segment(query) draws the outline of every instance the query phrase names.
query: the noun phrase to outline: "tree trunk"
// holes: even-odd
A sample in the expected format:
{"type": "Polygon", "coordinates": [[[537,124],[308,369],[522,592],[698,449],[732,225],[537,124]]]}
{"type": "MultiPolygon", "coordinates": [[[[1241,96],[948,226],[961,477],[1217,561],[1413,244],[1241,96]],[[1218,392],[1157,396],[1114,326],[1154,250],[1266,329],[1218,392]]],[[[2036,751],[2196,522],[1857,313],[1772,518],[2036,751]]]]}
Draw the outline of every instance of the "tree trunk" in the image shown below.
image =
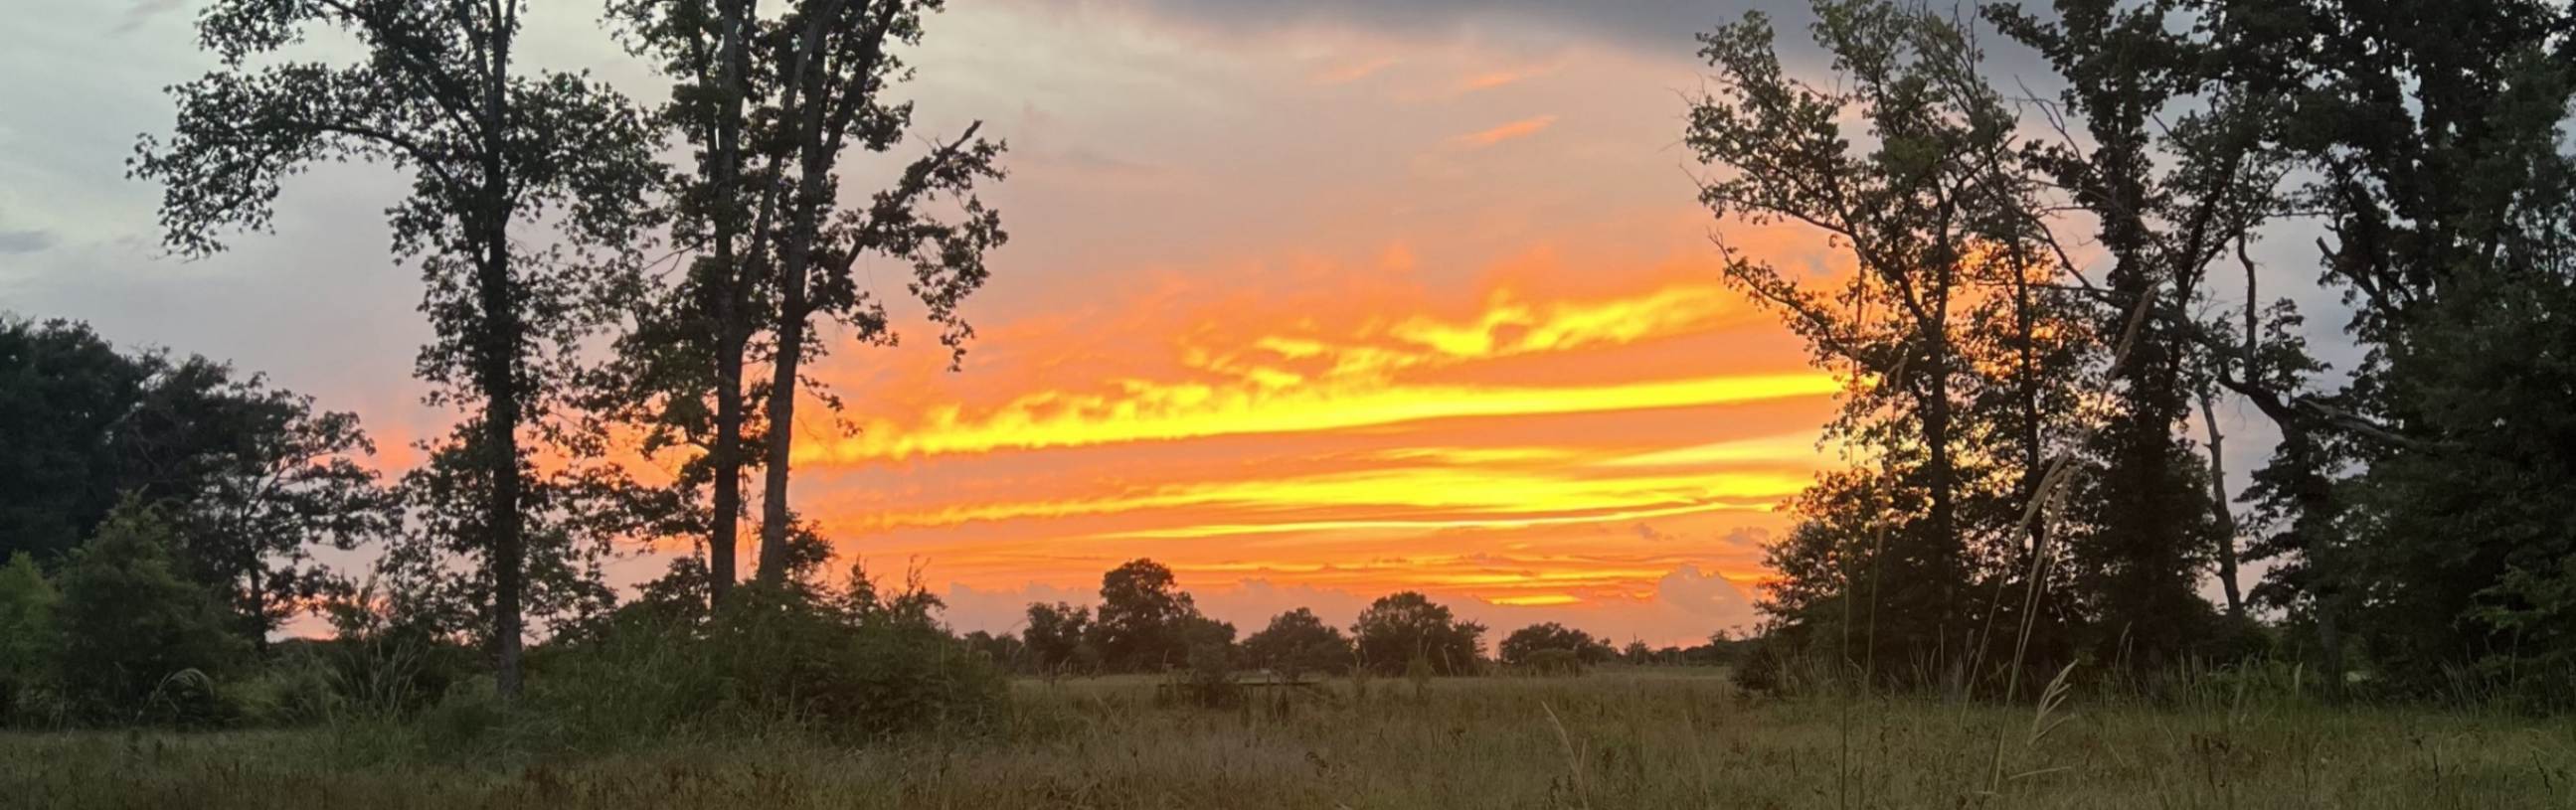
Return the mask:
{"type": "Polygon", "coordinates": [[[523,336],[511,271],[507,231],[510,218],[510,192],[505,160],[507,120],[505,104],[513,22],[506,13],[491,19],[490,69],[485,79],[482,122],[483,204],[474,221],[480,242],[475,284],[481,316],[475,375],[486,401],[481,454],[491,489],[486,518],[490,538],[488,563],[493,571],[494,650],[497,694],[506,702],[515,702],[522,692],[521,667],[524,546],[521,521],[522,486],[516,430],[520,422],[522,403],[514,366],[523,336]]]}
{"type": "Polygon", "coordinates": [[[709,290],[716,349],[715,436],[709,459],[713,477],[709,543],[710,609],[722,605],[737,578],[738,531],[741,500],[743,397],[741,388],[748,316],[744,303],[747,269],[741,266],[736,244],[743,226],[737,213],[740,148],[739,135],[744,99],[741,72],[746,0],[720,0],[721,25],[718,74],[725,101],[716,121],[711,185],[717,199],[713,227],[715,273],[709,290]]]}
{"type": "Polygon", "coordinates": [[[2237,523],[2233,517],[2223,458],[2223,436],[2215,420],[2212,396],[2207,390],[2199,391],[2198,404],[2209,439],[2208,449],[2213,516],[2217,525],[2217,568],[2230,619],[2243,620],[2245,613],[2238,577],[2237,523]]]}
{"type": "Polygon", "coordinates": [[[808,316],[806,279],[820,230],[819,218],[824,197],[831,192],[828,181],[834,156],[828,148],[824,125],[830,101],[826,94],[820,55],[824,41],[824,23],[834,15],[816,14],[805,29],[799,57],[797,82],[804,87],[804,103],[794,110],[798,117],[795,148],[799,154],[799,177],[777,274],[779,302],[773,327],[776,347],[766,408],[767,423],[759,576],[764,585],[784,582],[789,515],[788,498],[794,430],[794,406],[808,316]]]}
{"type": "MultiPolygon", "coordinates": [[[[2036,355],[2034,314],[2027,268],[2015,264],[2016,327],[2021,381],[2022,432],[2022,474],[2019,488],[2024,505],[2041,498],[2040,486],[2045,472],[2041,406],[2042,384],[2036,355]]],[[[2034,562],[2044,546],[2046,510],[2034,510],[2027,526],[2027,541],[2021,566],[2022,570],[2036,570],[2034,562]]]]}

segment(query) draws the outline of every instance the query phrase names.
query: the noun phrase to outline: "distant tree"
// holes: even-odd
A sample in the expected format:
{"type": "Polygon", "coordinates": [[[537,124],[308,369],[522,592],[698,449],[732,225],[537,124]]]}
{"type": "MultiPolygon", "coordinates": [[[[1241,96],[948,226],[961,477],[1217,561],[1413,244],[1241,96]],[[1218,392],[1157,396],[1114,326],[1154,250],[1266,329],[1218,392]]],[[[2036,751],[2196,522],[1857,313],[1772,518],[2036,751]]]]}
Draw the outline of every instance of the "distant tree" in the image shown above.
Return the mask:
{"type": "Polygon", "coordinates": [[[1246,656],[1253,666],[1269,669],[1285,679],[1295,681],[1304,673],[1339,674],[1348,670],[1354,662],[1354,651],[1351,640],[1337,628],[1326,624],[1308,608],[1299,608],[1274,616],[1264,629],[1246,638],[1242,645],[1246,656]]]}
{"type": "Polygon", "coordinates": [[[389,534],[396,518],[395,503],[375,471],[359,462],[375,450],[352,413],[315,411],[313,398],[269,388],[259,374],[236,380],[228,367],[197,357],[162,364],[118,440],[135,446],[124,454],[137,469],[124,476],[132,491],[162,506],[176,532],[188,576],[224,594],[238,616],[240,633],[259,645],[286,618],[309,607],[320,595],[344,585],[332,571],[313,562],[313,550],[327,548],[346,551],[389,534]]]}
{"type": "Polygon", "coordinates": [[[115,429],[139,400],[152,371],[122,355],[85,324],[56,320],[41,323],[0,316],[0,436],[6,436],[7,450],[0,453],[0,554],[28,552],[50,561],[81,545],[127,487],[118,480],[119,468],[113,450],[115,429]]]}
{"type": "Polygon", "coordinates": [[[311,558],[317,548],[349,549],[385,534],[393,518],[390,501],[376,474],[359,462],[374,449],[352,414],[316,411],[312,398],[270,387],[261,375],[238,376],[230,367],[198,356],[175,358],[162,352],[119,353],[82,323],[0,321],[0,431],[27,449],[0,459],[0,523],[0,553],[61,554],[60,531],[92,532],[119,495],[131,495],[160,508],[177,535],[182,574],[223,594],[237,616],[237,631],[255,641],[341,581],[311,558]],[[51,475],[16,466],[31,461],[51,464],[51,475]]]}
{"type": "Polygon", "coordinates": [[[1582,664],[1600,663],[1610,659],[1614,652],[1607,641],[1554,622],[1545,622],[1524,627],[1509,634],[1497,647],[1497,656],[1504,664],[1521,664],[1526,662],[1531,654],[1544,650],[1563,650],[1582,664]]]}
{"type": "Polygon", "coordinates": [[[227,627],[228,610],[212,592],[182,576],[173,531],[156,511],[130,499],[114,510],[61,573],[59,612],[61,639],[58,680],[66,695],[86,714],[123,718],[143,716],[185,722],[209,720],[215,708],[210,684],[247,656],[247,643],[227,627]]]}
{"type": "Polygon", "coordinates": [[[22,551],[12,555],[7,566],[0,568],[0,723],[8,722],[22,711],[30,695],[53,681],[54,665],[62,634],[55,620],[60,597],[30,554],[22,551]]]}
{"type": "Polygon", "coordinates": [[[1149,559],[1135,559],[1103,574],[1100,607],[1090,630],[1093,641],[1108,666],[1128,671],[1151,671],[1185,662],[1189,645],[1183,631],[1202,617],[1189,594],[1180,590],[1170,569],[1149,559]]]}
{"type": "Polygon", "coordinates": [[[997,634],[981,630],[968,632],[963,638],[969,649],[996,665],[1008,671],[1036,674],[1029,659],[1028,649],[1018,636],[1008,632],[997,634]]]}
{"type": "Polygon", "coordinates": [[[172,88],[180,110],[172,139],[142,138],[132,174],[167,184],[161,212],[167,246],[186,256],[220,251],[223,228],[269,226],[283,179],[326,160],[377,161],[410,172],[411,195],[389,210],[395,254],[418,263],[428,291],[423,304],[437,335],[418,360],[419,373],[436,386],[430,402],[471,406],[457,434],[460,465],[475,469],[476,530],[491,577],[491,633],[500,695],[518,696],[526,572],[524,431],[543,419],[561,395],[554,373],[598,323],[601,301],[628,297],[634,268],[598,258],[591,247],[619,257],[653,210],[643,198],[657,180],[652,132],[626,99],[576,74],[526,70],[514,62],[524,0],[460,3],[413,0],[314,3],[297,0],[219,0],[198,17],[199,40],[222,61],[221,69],[172,88]],[[316,29],[345,33],[364,56],[339,62],[265,58],[307,40],[316,29]],[[564,241],[531,250],[513,231],[533,223],[553,223],[564,241]]]}
{"type": "Polygon", "coordinates": [[[1468,675],[1476,671],[1484,626],[1475,622],[1456,620],[1448,608],[1433,602],[1419,592],[1404,591],[1377,599],[1359,615],[1351,630],[1359,662],[1380,674],[1401,675],[1417,660],[1433,675],[1468,675]]]}
{"type": "Polygon", "coordinates": [[[1621,658],[1629,663],[1636,664],[1652,663],[1654,659],[1654,650],[1640,639],[1634,639],[1621,649],[1621,658]]]}
{"type": "Polygon", "coordinates": [[[1092,616],[1089,607],[1079,607],[1060,602],[1055,604],[1033,603],[1028,607],[1026,625],[1022,637],[1038,673],[1052,677],[1070,670],[1097,654],[1088,647],[1088,640],[1091,636],[1092,616]]]}

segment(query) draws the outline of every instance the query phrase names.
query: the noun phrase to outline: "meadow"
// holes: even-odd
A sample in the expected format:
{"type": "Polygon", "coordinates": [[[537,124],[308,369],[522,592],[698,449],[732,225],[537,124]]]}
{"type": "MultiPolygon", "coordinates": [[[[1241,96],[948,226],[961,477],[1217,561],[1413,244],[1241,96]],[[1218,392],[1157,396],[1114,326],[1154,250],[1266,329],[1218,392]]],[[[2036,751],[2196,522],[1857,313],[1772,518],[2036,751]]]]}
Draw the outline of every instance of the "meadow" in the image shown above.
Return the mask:
{"type": "Polygon", "coordinates": [[[1819,807],[2258,808],[2576,808],[2576,721],[2392,707],[2328,707],[2295,697],[2218,689],[2156,706],[2078,696],[2047,711],[1916,698],[1746,696],[1713,668],[1605,668],[1581,677],[1335,680],[1318,689],[1265,689],[1233,706],[1213,710],[1173,699],[1164,680],[1141,676],[1015,682],[1005,716],[982,731],[922,734],[845,746],[793,732],[682,736],[567,751],[527,746],[513,724],[459,733],[433,716],[400,724],[345,722],[300,729],[192,733],[125,731],[0,734],[0,805],[54,808],[716,808],[1798,808],[1819,807]]]}

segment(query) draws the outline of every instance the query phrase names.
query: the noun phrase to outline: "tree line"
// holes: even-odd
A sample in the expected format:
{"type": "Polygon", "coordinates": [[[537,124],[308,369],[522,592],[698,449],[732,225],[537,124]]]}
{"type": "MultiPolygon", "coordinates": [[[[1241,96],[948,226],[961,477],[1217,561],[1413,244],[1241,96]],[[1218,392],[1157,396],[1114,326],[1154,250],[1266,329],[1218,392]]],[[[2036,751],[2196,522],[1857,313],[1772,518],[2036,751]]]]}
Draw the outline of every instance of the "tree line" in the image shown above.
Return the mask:
{"type": "Polygon", "coordinates": [[[1759,603],[1781,654],[1821,657],[1852,677],[1989,694],[2074,663],[2091,677],[2137,677],[2197,661],[2292,660],[2314,667],[2329,690],[2512,696],[2564,703],[2576,690],[2576,534],[2569,503],[2569,305],[2576,302],[2576,165],[2564,129],[2576,89],[2576,14],[2559,4],[2505,0],[2434,7],[2378,0],[2059,0],[2044,7],[1988,4],[1969,17],[1887,0],[1824,0],[1810,32],[1831,76],[1806,77],[1784,65],[1771,21],[1756,12],[1701,37],[1710,88],[1692,105],[1685,142],[1709,171],[1699,198],[1728,223],[1787,223],[1827,234],[1856,270],[1822,277],[1725,247],[1726,277],[1806,339],[1815,363],[1849,379],[1826,437],[1854,449],[1853,466],[1822,475],[1792,503],[1795,529],[1767,553],[1780,576],[1759,603]],[[2217,412],[2247,404],[2281,437],[2246,489],[2231,487],[2217,412]],[[2343,300],[2359,363],[2333,370],[2311,351],[2292,292],[2343,300]],[[1978,40],[1990,32],[2039,57],[2051,75],[2002,87],[1978,40]],[[2257,260],[2266,240],[2288,241],[2311,259],[2257,260]],[[2215,576],[2220,602],[2197,592],[2215,576]],[[2262,572],[2240,591],[2242,565],[2262,572]]]}
{"type": "Polygon", "coordinates": [[[1563,673],[1614,660],[1637,664],[1719,664],[1731,660],[1736,642],[1719,632],[1708,645],[1655,649],[1638,640],[1616,651],[1609,640],[1549,621],[1514,630],[1486,653],[1484,624],[1462,618],[1418,591],[1404,591],[1377,598],[1357,616],[1347,633],[1302,607],[1276,614],[1263,628],[1238,639],[1235,625],[1204,616],[1167,566],[1140,557],[1103,573],[1098,607],[1060,602],[1031,602],[1018,633],[974,630],[963,637],[970,648],[1018,673],[1045,677],[1189,670],[1258,670],[1292,683],[1308,676],[1374,675],[1435,677],[1469,675],[1501,668],[1563,673]]]}

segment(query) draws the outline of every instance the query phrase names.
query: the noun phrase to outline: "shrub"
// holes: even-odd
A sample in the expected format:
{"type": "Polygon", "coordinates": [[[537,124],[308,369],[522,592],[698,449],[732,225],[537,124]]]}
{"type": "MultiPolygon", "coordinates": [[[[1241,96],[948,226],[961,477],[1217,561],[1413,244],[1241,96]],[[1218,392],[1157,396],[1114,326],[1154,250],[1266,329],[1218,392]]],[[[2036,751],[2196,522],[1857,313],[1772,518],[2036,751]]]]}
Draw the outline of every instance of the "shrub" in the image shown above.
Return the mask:
{"type": "Polygon", "coordinates": [[[799,589],[738,587],[714,616],[673,618],[641,613],[619,616],[587,635],[534,652],[531,703],[560,719],[587,741],[607,741],[703,729],[748,728],[782,724],[844,740],[872,739],[931,728],[975,728],[999,716],[1008,688],[1003,672],[936,623],[927,612],[936,602],[916,586],[891,599],[852,603],[799,589]]]}
{"type": "Polygon", "coordinates": [[[60,635],[55,616],[59,596],[26,552],[13,555],[6,567],[0,569],[0,724],[22,722],[32,719],[37,704],[48,685],[60,635]]]}
{"type": "Polygon", "coordinates": [[[61,632],[60,683],[77,711],[94,718],[131,719],[187,725],[208,725],[227,719],[212,682],[245,656],[247,644],[226,627],[232,613],[210,593],[178,575],[173,562],[170,528],[152,511],[130,500],[115,509],[61,575],[60,619],[61,632]]]}

